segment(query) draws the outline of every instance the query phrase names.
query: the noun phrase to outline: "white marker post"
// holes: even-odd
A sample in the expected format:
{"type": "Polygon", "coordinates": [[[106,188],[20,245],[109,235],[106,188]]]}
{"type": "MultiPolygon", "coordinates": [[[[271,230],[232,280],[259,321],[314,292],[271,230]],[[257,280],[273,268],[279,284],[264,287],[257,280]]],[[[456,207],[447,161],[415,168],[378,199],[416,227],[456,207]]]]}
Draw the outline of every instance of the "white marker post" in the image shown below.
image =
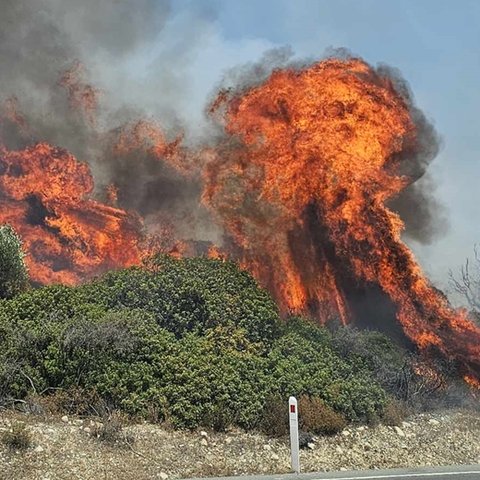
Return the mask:
{"type": "Polygon", "coordinates": [[[290,432],[291,454],[291,460],[292,470],[299,475],[300,471],[299,444],[298,421],[298,410],[297,401],[295,397],[291,396],[289,399],[289,420],[290,432]]]}

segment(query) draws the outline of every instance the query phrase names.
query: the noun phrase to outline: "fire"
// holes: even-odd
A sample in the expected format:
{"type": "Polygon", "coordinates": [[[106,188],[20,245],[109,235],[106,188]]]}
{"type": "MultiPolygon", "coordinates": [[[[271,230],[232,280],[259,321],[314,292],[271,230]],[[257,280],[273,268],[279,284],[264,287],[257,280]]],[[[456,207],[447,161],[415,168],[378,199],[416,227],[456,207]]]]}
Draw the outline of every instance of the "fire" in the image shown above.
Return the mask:
{"type": "Polygon", "coordinates": [[[464,378],[465,382],[473,388],[480,390],[480,381],[476,378],[472,376],[468,375],[467,374],[464,378]]]}
{"type": "Polygon", "coordinates": [[[276,297],[284,311],[312,312],[323,322],[336,315],[344,322],[355,319],[355,297],[364,290],[375,289],[388,298],[405,335],[422,350],[436,349],[461,364],[460,368],[467,377],[480,378],[480,330],[461,312],[454,311],[443,296],[429,284],[407,246],[401,240],[403,225],[400,217],[386,207],[386,201],[394,197],[415,179],[402,174],[403,163],[418,150],[418,134],[407,100],[397,92],[391,80],[358,59],[342,60],[330,59],[301,70],[288,69],[275,71],[265,83],[238,94],[221,93],[211,109],[214,115],[221,111],[227,138],[205,170],[204,201],[215,211],[241,252],[241,261],[276,297]]]}
{"type": "Polygon", "coordinates": [[[82,63],[76,61],[71,68],[63,72],[59,80],[59,85],[65,88],[67,92],[71,108],[76,111],[82,114],[90,125],[95,126],[96,120],[96,116],[99,105],[99,97],[100,91],[85,81],[86,72],[82,63]]]}
{"type": "Polygon", "coordinates": [[[168,142],[162,128],[157,122],[144,120],[140,120],[130,124],[128,124],[119,129],[115,136],[112,149],[115,156],[119,157],[142,151],[148,154],[159,161],[164,161],[176,169],[184,174],[188,174],[192,170],[192,165],[188,162],[194,157],[191,155],[187,155],[180,146],[183,136],[179,136],[171,142],[168,142]]]}
{"type": "MultiPolygon", "coordinates": [[[[32,143],[33,136],[14,99],[7,104],[0,120],[0,136],[13,123],[29,146],[22,150],[11,151],[0,143],[0,223],[11,223],[25,242],[31,276],[37,283],[76,283],[111,268],[139,264],[143,252],[159,249],[178,257],[199,254],[221,259],[233,258],[273,294],[283,312],[306,313],[324,323],[334,318],[344,323],[388,323],[388,328],[397,328],[427,355],[438,354],[455,361],[468,384],[480,385],[480,332],[463,311],[453,310],[444,296],[429,283],[401,236],[404,225],[401,219],[387,204],[419,177],[410,173],[409,162],[421,153],[422,142],[413,106],[388,75],[372,68],[361,59],[328,59],[304,68],[275,70],[265,82],[240,91],[222,90],[207,111],[222,126],[224,133],[209,145],[194,151],[185,146],[182,133],[170,142],[157,121],[143,119],[90,137],[110,145],[108,169],[122,162],[122,168],[148,159],[147,171],[161,162],[182,178],[188,178],[187,188],[196,190],[195,175],[201,176],[201,200],[213,215],[226,237],[220,246],[187,235],[165,206],[149,207],[143,220],[138,213],[128,210],[123,189],[134,183],[135,171],[106,187],[104,204],[93,195],[94,183],[89,167],[64,150],[44,142],[32,143]]],[[[70,105],[84,115],[92,129],[97,130],[98,91],[84,81],[84,73],[78,63],[59,80],[69,95],[70,105]]]]}
{"type": "Polygon", "coordinates": [[[220,250],[217,246],[213,245],[211,245],[208,250],[207,254],[208,258],[225,261],[228,258],[225,253],[220,250]]]}
{"type": "Polygon", "coordinates": [[[53,147],[45,143],[40,143],[21,151],[9,151],[0,145],[0,224],[7,223],[13,226],[22,238],[28,253],[27,262],[32,280],[41,283],[61,283],[72,284],[111,268],[136,264],[140,261],[141,224],[137,218],[120,209],[111,207],[88,198],[93,188],[93,180],[88,165],[79,162],[65,150],[53,147]]]}

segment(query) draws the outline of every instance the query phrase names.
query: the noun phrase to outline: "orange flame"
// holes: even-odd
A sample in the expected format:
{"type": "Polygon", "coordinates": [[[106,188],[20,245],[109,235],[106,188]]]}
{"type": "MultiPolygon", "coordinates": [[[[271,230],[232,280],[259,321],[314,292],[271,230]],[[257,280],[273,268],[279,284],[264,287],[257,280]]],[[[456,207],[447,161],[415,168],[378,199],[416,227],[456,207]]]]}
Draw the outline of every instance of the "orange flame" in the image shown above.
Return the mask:
{"type": "Polygon", "coordinates": [[[28,253],[27,261],[32,279],[41,283],[62,283],[71,284],[111,268],[136,264],[140,261],[141,224],[137,218],[120,209],[110,207],[88,198],[93,188],[93,181],[88,166],[79,162],[67,151],[42,143],[21,151],[9,151],[0,146],[0,189],[2,193],[0,200],[0,224],[10,223],[23,239],[28,253]]]}
{"type": "Polygon", "coordinates": [[[85,81],[85,68],[81,62],[76,61],[71,68],[65,71],[60,77],[59,84],[67,90],[69,100],[71,108],[81,113],[90,125],[95,126],[96,120],[96,115],[99,104],[99,97],[100,91],[85,81]]]}
{"type": "Polygon", "coordinates": [[[472,376],[468,375],[467,374],[464,378],[465,382],[473,388],[479,390],[480,390],[480,380],[472,376]]]}
{"type": "Polygon", "coordinates": [[[465,374],[475,378],[480,378],[480,330],[461,312],[454,311],[443,297],[427,281],[410,251],[401,241],[402,220],[384,205],[413,180],[401,174],[402,159],[417,149],[417,131],[405,99],[397,92],[389,78],[380,75],[359,59],[344,60],[330,59],[299,71],[286,69],[274,72],[266,82],[239,95],[221,93],[212,110],[224,108],[224,129],[229,136],[205,170],[204,200],[218,215],[242,252],[242,264],[273,292],[283,309],[299,312],[314,311],[323,322],[334,314],[345,322],[353,316],[348,290],[377,286],[390,300],[405,334],[422,350],[434,348],[459,362],[465,374]]]}
{"type": "MultiPolygon", "coordinates": [[[[144,239],[142,221],[134,214],[116,207],[122,196],[121,186],[109,185],[105,193],[108,205],[92,199],[93,180],[88,166],[77,161],[70,153],[42,142],[20,151],[11,151],[0,144],[0,223],[10,223],[24,239],[32,278],[41,283],[75,283],[110,268],[139,263],[144,246],[149,251],[157,247],[177,257],[202,253],[213,258],[234,258],[274,295],[283,312],[309,313],[323,323],[335,317],[342,322],[360,321],[365,314],[365,299],[373,298],[389,307],[389,320],[396,319],[405,335],[427,354],[437,352],[457,362],[461,374],[472,387],[480,383],[480,332],[463,311],[453,311],[445,297],[428,282],[407,246],[401,242],[402,220],[385,205],[416,179],[403,175],[405,161],[419,151],[419,133],[407,99],[398,92],[390,79],[358,59],[328,59],[301,70],[287,69],[274,71],[264,83],[243,91],[222,90],[208,112],[223,124],[225,135],[218,143],[200,151],[189,151],[182,144],[182,134],[170,143],[156,121],[142,120],[113,131],[113,155],[119,157],[144,152],[188,177],[201,170],[203,182],[203,201],[211,210],[228,235],[221,249],[200,241],[180,238],[166,211],[149,213],[145,221],[151,234],[144,239]]],[[[94,128],[99,93],[85,82],[81,66],[77,64],[63,75],[60,84],[67,89],[72,107],[83,113],[94,128]]],[[[4,121],[16,124],[23,137],[30,138],[28,127],[13,99],[4,109],[4,121]]]]}

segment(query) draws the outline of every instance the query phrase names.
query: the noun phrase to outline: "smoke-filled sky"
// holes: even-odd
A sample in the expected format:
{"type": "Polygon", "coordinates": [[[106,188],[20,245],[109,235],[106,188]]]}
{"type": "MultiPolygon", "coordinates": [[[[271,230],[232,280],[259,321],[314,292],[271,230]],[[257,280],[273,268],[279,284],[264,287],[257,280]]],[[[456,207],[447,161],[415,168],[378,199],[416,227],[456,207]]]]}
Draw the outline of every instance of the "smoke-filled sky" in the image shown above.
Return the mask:
{"type": "MultiPolygon", "coordinates": [[[[321,58],[328,49],[344,47],[374,65],[382,63],[398,68],[409,83],[417,104],[435,125],[442,138],[441,152],[431,165],[423,186],[442,206],[438,208],[438,221],[423,235],[421,225],[416,225],[419,240],[407,239],[429,276],[442,288],[446,288],[448,270],[457,268],[472,251],[473,244],[480,241],[480,228],[478,223],[480,163],[477,159],[480,143],[480,94],[478,88],[480,77],[480,3],[474,0],[415,0],[405,1],[357,0],[147,0],[0,0],[0,96],[18,95],[30,118],[36,119],[36,130],[71,150],[83,160],[97,154],[85,140],[88,135],[74,118],[55,117],[54,112],[69,110],[64,97],[55,92],[59,71],[69,67],[74,59],[80,59],[86,66],[86,79],[98,87],[103,108],[100,123],[116,126],[137,112],[159,118],[167,129],[180,125],[187,129],[187,141],[202,138],[209,132],[202,111],[220,83],[226,83],[244,72],[239,66],[321,58]]],[[[97,177],[105,173],[93,165],[97,177]]]]}

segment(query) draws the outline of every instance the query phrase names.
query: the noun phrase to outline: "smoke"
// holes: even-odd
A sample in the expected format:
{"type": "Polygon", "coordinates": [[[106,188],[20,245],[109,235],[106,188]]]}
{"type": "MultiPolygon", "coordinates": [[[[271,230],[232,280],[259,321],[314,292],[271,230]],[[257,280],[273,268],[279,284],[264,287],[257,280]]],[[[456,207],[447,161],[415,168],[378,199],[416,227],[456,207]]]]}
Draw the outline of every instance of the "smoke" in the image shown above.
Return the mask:
{"type": "MultiPolygon", "coordinates": [[[[33,141],[41,139],[67,148],[83,160],[92,160],[95,156],[93,137],[97,134],[81,115],[71,107],[66,90],[58,86],[62,73],[71,68],[75,61],[80,61],[85,68],[78,80],[85,83],[94,82],[107,70],[120,70],[119,65],[127,55],[139,47],[143,42],[152,41],[160,15],[154,15],[154,9],[167,8],[162,1],[156,3],[148,0],[118,2],[111,0],[77,2],[73,0],[40,0],[33,2],[26,0],[0,0],[0,59],[2,66],[0,73],[1,99],[15,97],[20,111],[29,126],[28,136],[23,132],[14,132],[13,128],[2,132],[4,141],[10,148],[20,148],[33,141]]],[[[104,113],[112,113],[112,106],[105,102],[101,106],[104,113]]]]}
{"type": "Polygon", "coordinates": [[[212,93],[216,97],[220,89],[227,90],[225,89],[233,90],[238,94],[267,80],[273,70],[280,68],[292,66],[292,58],[294,54],[292,48],[287,46],[267,50],[258,61],[236,66],[226,71],[222,79],[212,93]]]}
{"type": "Polygon", "coordinates": [[[21,149],[40,140],[66,148],[80,160],[88,162],[95,179],[95,195],[102,200],[106,186],[112,184],[119,190],[118,205],[123,208],[135,210],[147,218],[155,212],[168,212],[170,219],[187,238],[218,240],[218,233],[208,220],[208,214],[200,202],[200,183],[191,176],[186,178],[149,151],[146,145],[120,156],[111,153],[118,135],[141,118],[162,119],[159,129],[166,132],[167,140],[184,128],[177,112],[188,89],[186,66],[196,53],[199,38],[209,34],[206,22],[200,17],[186,20],[188,27],[179,35],[173,35],[168,22],[171,18],[170,5],[164,0],[37,0],[0,0],[0,104],[4,104],[3,119],[0,106],[0,139],[9,149],[21,149]],[[79,104],[88,96],[92,97],[88,111],[79,104]],[[64,82],[65,72],[70,72],[69,85],[64,82]]]}
{"type": "MultiPolygon", "coordinates": [[[[201,205],[200,198],[202,188],[197,175],[184,176],[145,149],[140,148],[119,157],[111,154],[116,132],[141,118],[160,118],[169,142],[180,129],[188,130],[188,124],[178,116],[189,84],[187,77],[187,66],[196,53],[200,39],[210,34],[208,23],[200,16],[192,17],[188,28],[182,29],[182,35],[175,35],[169,23],[172,13],[167,0],[88,0],[80,2],[73,0],[0,0],[0,59],[2,66],[0,73],[0,101],[15,97],[19,113],[25,117],[26,131],[7,121],[0,123],[0,137],[9,148],[21,148],[39,139],[67,148],[81,160],[89,163],[96,181],[95,195],[102,199],[106,185],[114,184],[118,189],[119,206],[137,211],[153,225],[157,220],[157,212],[167,212],[185,237],[220,242],[221,232],[201,205]],[[66,88],[59,85],[62,73],[72,68],[78,59],[83,67],[76,80],[83,91],[93,84],[98,104],[94,110],[95,123],[88,121],[88,116],[73,108],[66,88]]],[[[398,71],[381,64],[377,69],[377,74],[390,78],[398,92],[405,98],[419,133],[416,150],[407,150],[402,161],[403,173],[412,178],[412,184],[388,204],[405,220],[405,237],[424,243],[430,242],[445,231],[447,223],[441,206],[433,195],[433,181],[425,175],[426,169],[438,152],[439,138],[432,125],[415,105],[409,86],[398,71]]],[[[295,59],[289,46],[265,52],[260,61],[237,67],[228,71],[215,90],[229,89],[239,93],[265,81],[273,70],[284,67],[302,69],[309,63],[295,59]]],[[[351,58],[352,54],[346,49],[329,49],[324,57],[351,58]]],[[[220,134],[217,123],[208,130],[212,143],[220,134]]]]}
{"type": "Polygon", "coordinates": [[[405,237],[423,244],[430,244],[437,238],[446,233],[448,226],[445,209],[435,196],[435,185],[432,177],[428,175],[427,168],[436,157],[441,147],[441,139],[432,122],[428,120],[424,113],[416,106],[413,94],[408,83],[403,77],[399,70],[381,63],[376,69],[379,75],[388,77],[392,82],[397,92],[403,97],[409,108],[411,117],[415,125],[417,132],[416,142],[414,147],[406,150],[402,153],[400,173],[407,176],[411,179],[411,185],[402,191],[398,197],[389,202],[389,207],[400,215],[405,224],[405,237]]]}
{"type": "Polygon", "coordinates": [[[414,240],[422,244],[430,244],[436,239],[447,233],[449,226],[444,206],[438,200],[434,195],[435,189],[435,185],[433,179],[427,174],[408,187],[394,200],[388,205],[399,214],[405,224],[404,236],[408,239],[414,240]]]}

